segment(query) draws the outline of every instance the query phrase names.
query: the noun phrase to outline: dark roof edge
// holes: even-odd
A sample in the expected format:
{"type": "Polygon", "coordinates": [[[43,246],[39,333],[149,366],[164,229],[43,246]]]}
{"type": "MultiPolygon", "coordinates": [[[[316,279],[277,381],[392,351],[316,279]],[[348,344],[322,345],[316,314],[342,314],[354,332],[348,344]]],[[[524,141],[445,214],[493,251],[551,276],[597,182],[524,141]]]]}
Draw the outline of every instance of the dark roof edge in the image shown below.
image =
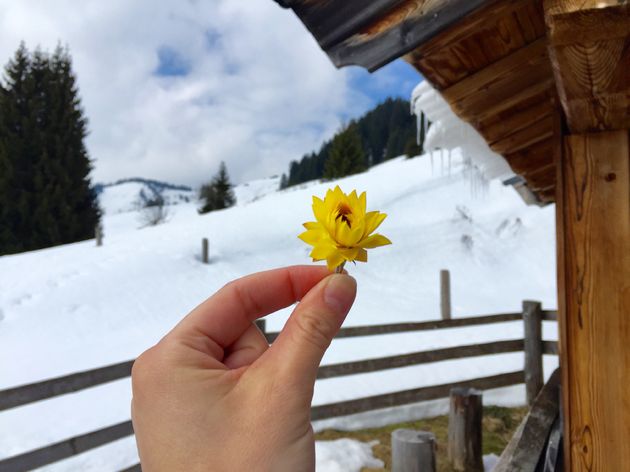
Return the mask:
{"type": "Polygon", "coordinates": [[[351,65],[361,66],[373,72],[421,45],[457,23],[466,16],[481,8],[497,1],[498,0],[445,0],[443,4],[432,13],[408,18],[386,31],[364,42],[360,42],[351,37],[330,47],[326,51],[335,66],[339,68],[351,65]]]}

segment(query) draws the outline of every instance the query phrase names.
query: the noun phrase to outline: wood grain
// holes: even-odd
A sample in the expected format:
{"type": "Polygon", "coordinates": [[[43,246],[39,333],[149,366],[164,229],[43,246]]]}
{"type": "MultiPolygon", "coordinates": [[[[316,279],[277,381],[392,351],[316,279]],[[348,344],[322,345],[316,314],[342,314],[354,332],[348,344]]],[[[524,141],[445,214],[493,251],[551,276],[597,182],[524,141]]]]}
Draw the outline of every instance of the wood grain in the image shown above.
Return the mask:
{"type": "Polygon", "coordinates": [[[550,55],[559,97],[566,115],[569,128],[574,133],[581,133],[604,130],[629,129],[630,124],[630,5],[626,2],[579,2],[568,0],[545,0],[545,18],[549,31],[550,55]]]}
{"type": "Polygon", "coordinates": [[[630,273],[630,139],[628,130],[567,136],[559,159],[560,187],[558,192],[559,206],[559,283],[561,352],[568,460],[572,471],[625,470],[630,462],[630,448],[624,446],[630,436],[630,403],[628,399],[627,387],[630,376],[630,273]]]}

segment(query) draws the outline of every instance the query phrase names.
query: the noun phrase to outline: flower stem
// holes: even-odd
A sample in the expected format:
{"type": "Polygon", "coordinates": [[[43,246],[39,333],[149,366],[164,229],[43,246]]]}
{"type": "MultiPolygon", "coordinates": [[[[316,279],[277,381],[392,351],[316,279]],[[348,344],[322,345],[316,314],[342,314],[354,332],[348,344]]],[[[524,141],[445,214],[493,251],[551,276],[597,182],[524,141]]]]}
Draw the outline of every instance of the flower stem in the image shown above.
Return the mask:
{"type": "Polygon", "coordinates": [[[342,264],[336,267],[334,273],[340,274],[344,272],[343,271],[345,264],[345,260],[342,264]]]}

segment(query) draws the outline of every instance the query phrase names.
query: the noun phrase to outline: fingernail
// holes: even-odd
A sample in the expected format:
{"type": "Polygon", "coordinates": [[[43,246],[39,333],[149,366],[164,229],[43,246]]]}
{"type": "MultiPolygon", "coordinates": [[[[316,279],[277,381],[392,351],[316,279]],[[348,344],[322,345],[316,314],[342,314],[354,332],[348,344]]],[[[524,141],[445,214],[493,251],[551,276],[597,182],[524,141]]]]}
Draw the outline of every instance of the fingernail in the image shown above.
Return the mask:
{"type": "Polygon", "coordinates": [[[324,290],[324,301],[329,308],[337,313],[342,317],[345,317],[353,304],[356,294],[356,281],[352,276],[341,274],[334,274],[329,277],[329,280],[324,290]]]}

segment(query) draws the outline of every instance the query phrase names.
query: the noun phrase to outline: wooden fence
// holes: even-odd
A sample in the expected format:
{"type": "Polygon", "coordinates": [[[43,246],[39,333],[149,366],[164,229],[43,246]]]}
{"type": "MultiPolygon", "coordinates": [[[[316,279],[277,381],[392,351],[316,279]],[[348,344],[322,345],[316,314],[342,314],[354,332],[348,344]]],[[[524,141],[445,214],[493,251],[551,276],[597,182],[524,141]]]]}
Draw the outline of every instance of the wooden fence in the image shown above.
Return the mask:
{"type": "MultiPolygon", "coordinates": [[[[321,366],[317,378],[323,379],[384,370],[448,360],[525,351],[525,365],[523,370],[484,377],[378,395],[312,407],[311,415],[314,421],[448,397],[453,387],[467,387],[485,390],[511,386],[525,383],[528,400],[543,386],[542,359],[543,354],[558,354],[557,342],[542,340],[541,331],[542,321],[557,321],[556,311],[543,311],[538,302],[523,302],[523,312],[421,322],[377,325],[342,328],[336,338],[342,338],[443,329],[519,321],[524,321],[526,339],[500,341],[417,352],[407,354],[321,366]]],[[[0,391],[0,412],[20,406],[93,387],[130,376],[133,360],[121,363],[0,391]]],[[[71,438],[8,458],[0,460],[0,470],[9,472],[26,471],[62,460],[134,434],[130,420],[99,430],[71,438]]],[[[277,332],[264,333],[270,343],[278,336],[277,332]]],[[[140,465],[135,465],[125,471],[140,470],[140,465]]],[[[264,330],[264,322],[259,324],[264,330]]]]}

